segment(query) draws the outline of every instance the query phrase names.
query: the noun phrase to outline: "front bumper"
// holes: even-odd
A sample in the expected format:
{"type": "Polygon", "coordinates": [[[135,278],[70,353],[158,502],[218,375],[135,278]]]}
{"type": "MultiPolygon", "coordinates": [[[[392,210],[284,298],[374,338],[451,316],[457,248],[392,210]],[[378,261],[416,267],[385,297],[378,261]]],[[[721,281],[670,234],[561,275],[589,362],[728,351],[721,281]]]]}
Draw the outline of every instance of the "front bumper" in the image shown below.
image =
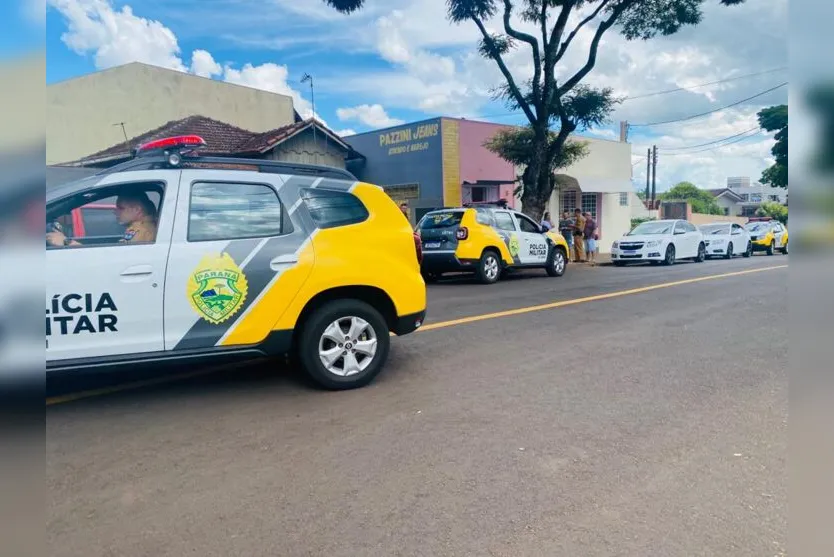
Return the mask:
{"type": "Polygon", "coordinates": [[[752,242],[753,250],[754,252],[765,251],[768,249],[771,244],[771,240],[760,240],[752,242]]]}
{"type": "Polygon", "coordinates": [[[612,261],[661,261],[665,258],[661,249],[662,245],[656,247],[648,248],[644,247],[640,249],[627,251],[619,248],[612,248],[611,253],[611,257],[612,261]]]}
{"type": "Polygon", "coordinates": [[[421,271],[429,273],[462,272],[474,272],[479,261],[475,259],[461,259],[456,256],[454,252],[439,252],[423,251],[423,260],[421,266],[421,271]]]}
{"type": "Polygon", "coordinates": [[[426,310],[424,310],[416,313],[398,317],[396,320],[392,331],[395,335],[400,336],[406,335],[415,331],[425,322],[426,310]]]}

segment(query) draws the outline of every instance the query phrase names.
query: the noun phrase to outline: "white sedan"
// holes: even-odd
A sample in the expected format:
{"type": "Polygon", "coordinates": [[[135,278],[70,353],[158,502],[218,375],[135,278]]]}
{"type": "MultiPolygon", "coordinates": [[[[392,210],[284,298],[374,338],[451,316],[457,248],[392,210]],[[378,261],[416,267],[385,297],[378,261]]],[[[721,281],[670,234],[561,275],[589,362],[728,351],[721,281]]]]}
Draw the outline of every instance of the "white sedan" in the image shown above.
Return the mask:
{"type": "Polygon", "coordinates": [[[706,257],[706,247],[702,232],[686,220],[672,219],[670,220],[656,220],[643,222],[627,233],[619,240],[613,242],[611,256],[613,263],[619,267],[629,262],[649,261],[654,264],[662,262],[667,265],[672,265],[679,259],[691,259],[697,262],[703,262],[706,257]]]}
{"type": "Polygon", "coordinates": [[[733,223],[719,222],[700,226],[706,246],[707,257],[723,257],[730,260],[734,255],[742,255],[749,258],[753,252],[753,245],[749,233],[740,225],[733,223]]]}

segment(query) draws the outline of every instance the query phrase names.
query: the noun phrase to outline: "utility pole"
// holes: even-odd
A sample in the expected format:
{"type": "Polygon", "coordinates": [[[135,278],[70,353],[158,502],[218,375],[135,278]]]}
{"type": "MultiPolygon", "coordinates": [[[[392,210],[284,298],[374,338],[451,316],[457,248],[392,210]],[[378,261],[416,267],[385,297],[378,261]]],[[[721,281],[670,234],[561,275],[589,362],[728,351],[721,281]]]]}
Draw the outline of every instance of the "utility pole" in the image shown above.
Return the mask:
{"type": "Polygon", "coordinates": [[[314,88],[313,77],[309,74],[305,72],[301,79],[301,82],[304,83],[309,81],[310,85],[311,93],[311,98],[313,126],[313,131],[314,147],[317,148],[316,141],[315,109],[314,92],[314,88]]]}
{"type": "Polygon", "coordinates": [[[652,151],[653,151],[652,162],[652,181],[651,188],[652,208],[654,209],[656,197],[656,178],[657,156],[657,147],[658,146],[654,145],[652,151]]]}
{"type": "Polygon", "coordinates": [[[651,148],[647,148],[647,172],[646,177],[645,200],[646,202],[650,202],[650,187],[651,169],[652,153],[651,148]]]}

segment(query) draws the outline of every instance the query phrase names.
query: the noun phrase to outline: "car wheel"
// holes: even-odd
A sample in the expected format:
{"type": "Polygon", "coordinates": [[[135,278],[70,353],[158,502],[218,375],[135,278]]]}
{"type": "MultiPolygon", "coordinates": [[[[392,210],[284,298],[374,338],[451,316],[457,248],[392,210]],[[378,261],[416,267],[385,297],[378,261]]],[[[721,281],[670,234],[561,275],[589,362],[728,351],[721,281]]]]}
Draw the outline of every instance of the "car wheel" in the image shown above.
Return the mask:
{"type": "Polygon", "coordinates": [[[498,281],[502,272],[500,259],[497,253],[491,250],[487,250],[482,255],[477,268],[476,274],[477,280],[483,284],[492,284],[498,281]]]}
{"type": "Polygon", "coordinates": [[[725,259],[732,259],[733,255],[733,245],[731,242],[728,246],[727,251],[725,255],[725,259]]]}
{"type": "Polygon", "coordinates": [[[426,283],[435,283],[439,279],[440,275],[435,273],[431,273],[425,272],[422,275],[426,283]]]}
{"type": "Polygon", "coordinates": [[[546,266],[546,272],[551,277],[560,277],[564,274],[566,267],[566,259],[567,259],[565,251],[560,247],[554,247],[552,250],[546,266]]]}
{"type": "Polygon", "coordinates": [[[359,300],[346,299],[329,302],[313,312],[304,325],[297,348],[299,359],[303,369],[312,380],[322,387],[332,390],[344,390],[365,386],[380,372],[387,358],[390,346],[390,334],[384,318],[375,308],[359,300]]]}
{"type": "Polygon", "coordinates": [[[774,255],[775,247],[775,241],[772,240],[768,247],[766,252],[768,256],[770,256],[774,255]]]}
{"type": "Polygon", "coordinates": [[[674,265],[675,261],[675,249],[674,245],[670,244],[667,248],[665,253],[664,264],[669,266],[674,265]]]}
{"type": "Polygon", "coordinates": [[[788,242],[786,242],[781,250],[784,255],[788,255],[789,251],[788,244],[788,242]]]}
{"type": "Polygon", "coordinates": [[[695,262],[698,263],[704,262],[706,258],[706,252],[705,245],[702,241],[702,243],[699,243],[697,256],[694,259],[695,262]]]}
{"type": "Polygon", "coordinates": [[[747,248],[743,255],[743,257],[751,257],[753,252],[753,247],[752,242],[748,242],[747,248]]]}

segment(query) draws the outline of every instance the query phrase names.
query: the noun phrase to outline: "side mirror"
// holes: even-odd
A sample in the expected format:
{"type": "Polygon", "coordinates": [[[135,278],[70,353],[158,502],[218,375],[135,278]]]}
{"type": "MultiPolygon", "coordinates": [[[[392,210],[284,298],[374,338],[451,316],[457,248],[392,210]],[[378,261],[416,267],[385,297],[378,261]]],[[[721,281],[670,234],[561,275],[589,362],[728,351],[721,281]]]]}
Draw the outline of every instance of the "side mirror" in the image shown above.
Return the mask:
{"type": "Polygon", "coordinates": [[[685,231],[681,230],[675,230],[674,233],[676,235],[680,235],[685,234],[685,231]]]}

